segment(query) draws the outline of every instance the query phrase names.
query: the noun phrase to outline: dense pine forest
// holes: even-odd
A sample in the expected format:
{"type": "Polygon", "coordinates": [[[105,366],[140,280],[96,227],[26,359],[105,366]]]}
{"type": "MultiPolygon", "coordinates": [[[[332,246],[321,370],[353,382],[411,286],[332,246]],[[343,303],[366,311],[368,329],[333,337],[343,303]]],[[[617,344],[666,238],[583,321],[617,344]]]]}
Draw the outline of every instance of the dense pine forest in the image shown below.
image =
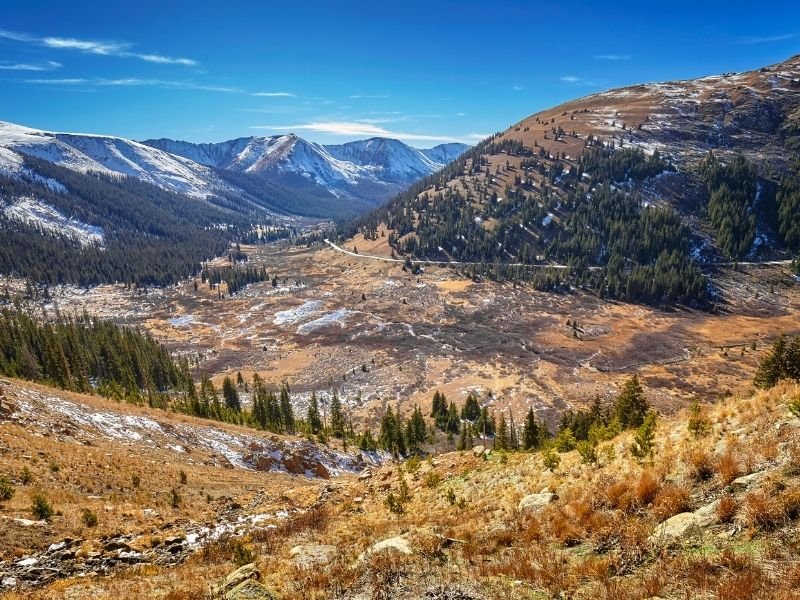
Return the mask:
{"type": "Polygon", "coordinates": [[[191,380],[187,365],[176,363],[165,348],[148,335],[85,315],[73,318],[58,316],[52,320],[37,319],[17,309],[5,308],[0,313],[0,373],[9,376],[39,381],[67,390],[86,393],[97,392],[106,396],[137,403],[145,401],[154,406],[167,406],[169,394],[185,388],[191,380]]]}
{"type": "Polygon", "coordinates": [[[399,254],[429,259],[479,263],[467,269],[470,275],[488,275],[528,283],[555,292],[576,284],[606,297],[657,304],[687,303],[704,306],[708,299],[708,283],[691,259],[692,233],[671,208],[647,206],[635,191],[636,185],[674,167],[656,153],[648,156],[640,149],[611,150],[590,145],[577,161],[543,155],[512,141],[495,142],[492,137],[449,166],[447,170],[416,185],[385,206],[339,229],[343,238],[360,230],[368,237],[375,237],[380,222],[389,226],[391,244],[399,254]],[[514,183],[501,190],[487,182],[495,181],[483,155],[500,153],[523,157],[521,168],[503,167],[514,183]],[[485,176],[472,187],[446,187],[445,182],[485,172],[485,176]],[[570,270],[543,269],[547,263],[570,265],[570,270]]]}
{"type": "Polygon", "coordinates": [[[103,243],[80,241],[66,233],[43,230],[34,224],[0,218],[0,273],[21,276],[38,283],[91,285],[110,282],[121,282],[139,285],[168,285],[198,273],[202,262],[225,253],[231,241],[244,239],[253,242],[282,238],[290,234],[288,229],[274,227],[271,221],[255,211],[242,211],[242,201],[232,208],[233,199],[212,198],[207,202],[164,190],[134,178],[114,177],[97,174],[81,174],[29,156],[23,178],[0,175],[0,206],[19,198],[33,198],[56,209],[63,215],[102,230],[103,243]],[[256,232],[258,226],[263,228],[263,236],[256,232]]]}

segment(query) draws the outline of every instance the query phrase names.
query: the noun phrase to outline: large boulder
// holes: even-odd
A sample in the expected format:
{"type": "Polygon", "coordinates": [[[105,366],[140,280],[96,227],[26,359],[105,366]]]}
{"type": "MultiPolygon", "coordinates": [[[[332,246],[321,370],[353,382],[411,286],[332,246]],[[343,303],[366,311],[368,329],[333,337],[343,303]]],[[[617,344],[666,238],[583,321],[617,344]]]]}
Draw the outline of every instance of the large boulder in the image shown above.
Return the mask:
{"type": "Polygon", "coordinates": [[[337,547],[332,545],[308,544],[304,544],[293,547],[290,551],[290,555],[296,564],[305,567],[311,567],[318,564],[322,565],[330,563],[335,557],[337,553],[337,547]]]}
{"type": "Polygon", "coordinates": [[[518,511],[537,511],[558,499],[557,494],[550,492],[541,492],[543,493],[531,494],[521,499],[518,506],[518,511]]]}
{"type": "Polygon", "coordinates": [[[363,553],[360,555],[359,560],[362,560],[370,555],[382,552],[396,552],[405,555],[413,555],[413,550],[409,542],[405,537],[397,536],[398,537],[389,538],[376,543],[363,553]]]}
{"type": "Polygon", "coordinates": [[[259,581],[261,577],[259,572],[252,562],[243,566],[229,574],[225,579],[221,586],[214,590],[214,597],[226,600],[274,600],[273,594],[263,585],[259,581]]]}
{"type": "Polygon", "coordinates": [[[658,525],[648,541],[653,544],[681,544],[698,539],[702,534],[704,529],[712,525],[717,521],[716,508],[716,501],[694,512],[686,512],[677,514],[658,525]]]}

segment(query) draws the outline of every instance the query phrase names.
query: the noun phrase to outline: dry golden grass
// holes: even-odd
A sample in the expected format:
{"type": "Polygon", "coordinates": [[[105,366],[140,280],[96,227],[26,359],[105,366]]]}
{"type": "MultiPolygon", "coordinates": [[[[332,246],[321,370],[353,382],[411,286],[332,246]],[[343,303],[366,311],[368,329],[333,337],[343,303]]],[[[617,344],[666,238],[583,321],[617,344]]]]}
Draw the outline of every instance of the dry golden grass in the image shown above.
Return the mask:
{"type": "MultiPolygon", "coordinates": [[[[466,453],[447,453],[425,461],[414,474],[404,473],[411,497],[403,515],[389,513],[384,498],[399,487],[396,465],[381,466],[366,483],[347,477],[337,479],[329,500],[306,512],[297,513],[274,528],[258,530],[238,540],[223,539],[174,568],[149,567],[89,580],[65,580],[30,595],[35,598],[113,598],[130,597],[177,598],[202,597],[246,553],[253,553],[266,583],[282,599],[346,597],[360,591],[370,597],[397,598],[400,589],[421,598],[431,586],[465,584],[487,598],[522,597],[536,589],[546,597],[641,599],[656,595],[667,598],[789,598],[800,577],[798,549],[780,542],[783,535],[796,535],[800,501],[800,483],[789,467],[789,445],[800,424],[789,416],[779,398],[792,386],[782,386],[738,407],[736,398],[706,410],[714,429],[736,431],[739,455],[749,452],[780,421],[783,428],[777,462],[755,466],[770,469],[761,487],[745,492],[725,492],[725,483],[737,469],[727,466],[730,443],[714,435],[695,440],[687,434],[685,415],[660,421],[656,447],[671,448],[643,470],[627,453],[628,435],[609,442],[618,448],[614,458],[595,468],[583,464],[576,452],[564,453],[557,475],[542,470],[541,457],[535,454],[494,454],[485,461],[466,453]],[[710,528],[700,553],[694,547],[660,548],[649,540],[657,524],[673,515],[699,507],[718,497],[717,513],[720,523],[710,528]],[[333,544],[336,558],[312,567],[299,565],[288,552],[298,544],[333,544]],[[378,540],[404,534],[416,552],[412,557],[380,552],[360,561],[358,556],[378,540]],[[516,507],[524,495],[546,489],[556,491],[559,499],[537,512],[520,512],[516,507]],[[700,452],[710,474],[698,478],[691,456],[700,452]],[[746,529],[730,538],[731,523],[741,523],[746,529]],[[447,500],[450,491],[457,502],[447,500]]],[[[297,493],[295,478],[235,472],[244,481],[225,480],[226,486],[238,485],[242,498],[248,498],[247,486],[268,484],[275,497],[292,497],[297,505],[309,507],[319,487],[310,481],[297,493]]],[[[79,448],[63,456],[58,474],[49,471],[49,455],[37,460],[36,478],[48,476],[53,486],[62,487],[73,477],[70,462],[95,449],[79,448]]],[[[229,471],[185,465],[189,504],[204,509],[193,488],[208,490],[214,478],[229,471]]],[[[106,468],[111,485],[122,485],[129,465],[120,463],[120,470],[106,468]]],[[[43,448],[57,441],[31,438],[24,441],[43,448]]],[[[164,470],[163,483],[177,476],[177,471],[164,470]]],[[[143,478],[141,494],[152,493],[143,478]]],[[[127,451],[113,449],[111,460],[127,451]]]]}

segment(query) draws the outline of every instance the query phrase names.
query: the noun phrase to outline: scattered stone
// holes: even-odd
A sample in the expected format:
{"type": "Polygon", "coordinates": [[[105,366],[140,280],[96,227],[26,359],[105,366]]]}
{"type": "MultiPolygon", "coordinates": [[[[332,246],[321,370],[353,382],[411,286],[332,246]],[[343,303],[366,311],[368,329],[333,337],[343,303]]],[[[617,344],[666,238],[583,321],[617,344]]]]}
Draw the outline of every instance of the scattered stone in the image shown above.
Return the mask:
{"type": "Polygon", "coordinates": [[[558,499],[557,494],[550,492],[542,492],[544,493],[531,494],[522,498],[518,506],[518,511],[536,511],[553,502],[558,499]]]}
{"type": "Polygon", "coordinates": [[[758,484],[765,476],[765,472],[757,472],[751,474],[739,477],[731,482],[730,486],[733,490],[738,492],[747,490],[755,484],[758,484]]]}
{"type": "Polygon", "coordinates": [[[290,551],[290,555],[296,564],[305,567],[311,567],[318,564],[329,564],[338,552],[336,546],[331,545],[309,544],[294,546],[290,551]]]}
{"type": "Polygon", "coordinates": [[[386,539],[375,544],[359,556],[359,560],[363,560],[368,556],[380,552],[389,551],[398,552],[405,555],[412,555],[413,551],[408,540],[401,536],[386,539]]]}
{"type": "Polygon", "coordinates": [[[683,543],[692,540],[702,534],[703,530],[717,521],[715,503],[711,503],[695,512],[686,512],[677,514],[658,525],[648,541],[652,544],[662,544],[683,543]]]}
{"type": "Polygon", "coordinates": [[[261,575],[252,562],[243,566],[229,574],[221,585],[214,590],[214,597],[218,597],[224,600],[274,600],[274,597],[268,589],[259,582],[261,575]]]}
{"type": "Polygon", "coordinates": [[[35,521],[27,519],[21,518],[14,518],[13,521],[17,524],[24,527],[39,526],[47,526],[47,522],[43,520],[35,521]]]}
{"type": "Polygon", "coordinates": [[[485,449],[486,448],[482,445],[478,445],[473,447],[472,451],[473,451],[474,456],[479,457],[484,453],[485,449]]]}

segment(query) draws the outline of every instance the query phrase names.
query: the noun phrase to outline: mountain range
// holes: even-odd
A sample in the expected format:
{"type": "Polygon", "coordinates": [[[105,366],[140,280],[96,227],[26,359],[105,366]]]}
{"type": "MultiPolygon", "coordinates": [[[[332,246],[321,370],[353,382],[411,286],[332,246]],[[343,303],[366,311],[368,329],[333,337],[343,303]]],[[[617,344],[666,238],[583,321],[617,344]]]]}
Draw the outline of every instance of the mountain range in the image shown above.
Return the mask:
{"type": "Polygon", "coordinates": [[[30,155],[82,173],[91,172],[134,177],[168,190],[203,199],[221,194],[249,196],[261,187],[270,191],[272,206],[279,212],[312,216],[342,216],[379,204],[417,180],[438,170],[469,147],[462,144],[445,144],[421,151],[394,139],[375,138],[333,146],[323,146],[292,135],[241,138],[219,143],[198,144],[162,138],[140,142],[112,136],[48,132],[0,121],[0,169],[14,173],[22,164],[22,155],[30,155]],[[312,196],[309,201],[293,203],[293,195],[312,196]],[[244,173],[247,185],[240,178],[231,179],[244,173]]]}

